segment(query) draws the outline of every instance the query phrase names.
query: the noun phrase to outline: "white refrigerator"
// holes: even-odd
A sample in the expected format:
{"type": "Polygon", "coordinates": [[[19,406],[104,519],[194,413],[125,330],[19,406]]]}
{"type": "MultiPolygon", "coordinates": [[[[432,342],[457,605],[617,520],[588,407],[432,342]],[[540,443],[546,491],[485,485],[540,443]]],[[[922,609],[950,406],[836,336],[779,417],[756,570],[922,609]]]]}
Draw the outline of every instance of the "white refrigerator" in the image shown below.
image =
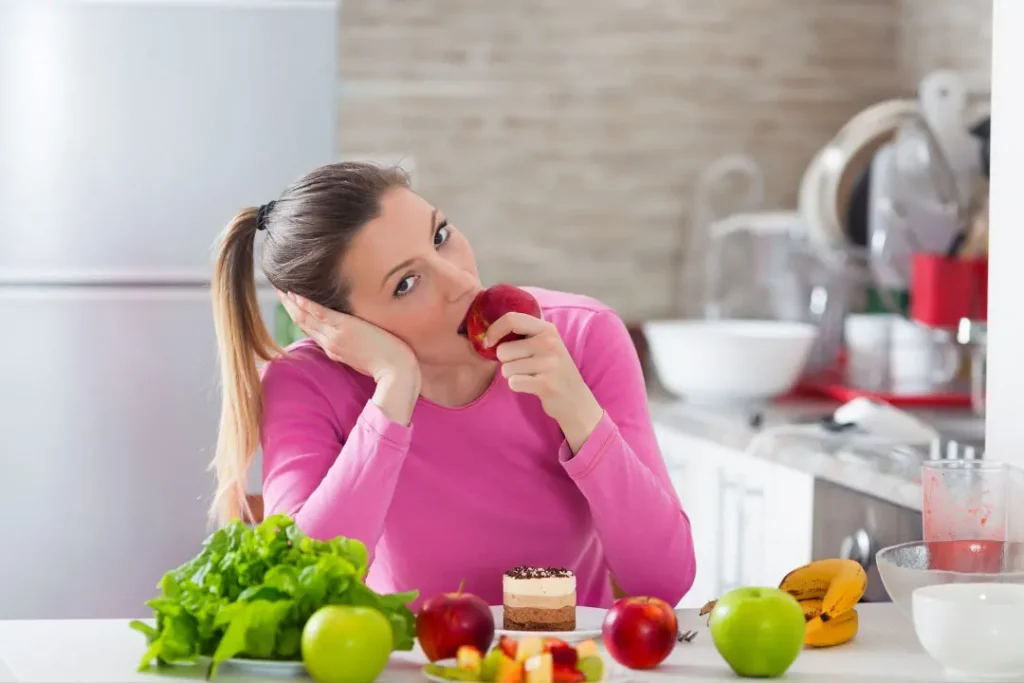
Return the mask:
{"type": "MultiPolygon", "coordinates": [[[[274,198],[289,181],[335,156],[336,140],[337,7],[334,2],[173,0],[0,0],[0,520],[0,618],[130,617],[149,613],[142,603],[155,594],[160,575],[194,555],[208,532],[206,516],[214,485],[208,466],[214,448],[219,407],[219,383],[209,289],[216,237],[237,209],[274,198]]],[[[276,301],[271,290],[262,284],[265,317],[273,330],[276,301]]]]}

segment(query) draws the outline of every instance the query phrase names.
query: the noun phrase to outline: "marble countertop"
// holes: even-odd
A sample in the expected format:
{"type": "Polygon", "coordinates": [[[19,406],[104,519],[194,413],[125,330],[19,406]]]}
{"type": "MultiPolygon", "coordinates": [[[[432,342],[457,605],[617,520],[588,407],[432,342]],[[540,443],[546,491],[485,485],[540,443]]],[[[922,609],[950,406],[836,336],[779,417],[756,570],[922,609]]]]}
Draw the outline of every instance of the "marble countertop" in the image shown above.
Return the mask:
{"type": "MultiPolygon", "coordinates": [[[[122,620],[62,620],[58,621],[0,621],[0,683],[51,683],[56,680],[68,683],[149,683],[203,680],[203,667],[172,667],[158,673],[135,671],[145,640],[122,620]]],[[[893,604],[859,604],[861,627],[857,636],[846,644],[826,649],[805,649],[785,677],[791,681],[829,681],[833,683],[861,683],[898,680],[909,683],[943,680],[942,668],[921,649],[908,618],[893,604]]],[[[652,671],[627,671],[613,664],[608,681],[631,681],[635,682],[674,681],[706,682],[737,679],[714,648],[704,620],[695,610],[679,610],[681,629],[699,631],[692,643],[680,644],[664,663],[652,671]]],[[[426,681],[421,669],[425,660],[421,652],[397,653],[378,680],[382,683],[407,683],[426,681]]],[[[214,680],[223,683],[255,680],[225,667],[214,680]]],[[[264,680],[311,680],[276,678],[264,680]]]]}
{"type": "MultiPolygon", "coordinates": [[[[920,464],[928,455],[928,448],[889,443],[881,443],[853,435],[829,435],[822,430],[813,430],[812,424],[835,410],[841,404],[825,401],[789,402],[774,404],[758,412],[758,422],[753,422],[754,412],[721,410],[690,406],[665,394],[651,393],[650,406],[653,421],[694,438],[709,440],[726,447],[806,472],[814,476],[913,510],[921,509],[920,464]]],[[[937,428],[943,437],[969,444],[984,444],[983,421],[966,411],[914,410],[914,414],[937,428]]]]}

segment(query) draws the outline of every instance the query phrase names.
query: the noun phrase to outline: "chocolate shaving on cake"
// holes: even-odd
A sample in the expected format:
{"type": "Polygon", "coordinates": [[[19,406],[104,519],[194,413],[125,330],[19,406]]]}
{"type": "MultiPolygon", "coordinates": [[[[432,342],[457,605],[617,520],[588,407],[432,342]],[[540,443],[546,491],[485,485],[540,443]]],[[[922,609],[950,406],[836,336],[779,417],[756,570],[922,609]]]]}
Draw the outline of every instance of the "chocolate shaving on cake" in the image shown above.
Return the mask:
{"type": "Polygon", "coordinates": [[[557,578],[567,578],[573,576],[573,572],[565,568],[555,567],[540,567],[518,566],[506,571],[505,575],[515,579],[534,579],[557,578]]]}

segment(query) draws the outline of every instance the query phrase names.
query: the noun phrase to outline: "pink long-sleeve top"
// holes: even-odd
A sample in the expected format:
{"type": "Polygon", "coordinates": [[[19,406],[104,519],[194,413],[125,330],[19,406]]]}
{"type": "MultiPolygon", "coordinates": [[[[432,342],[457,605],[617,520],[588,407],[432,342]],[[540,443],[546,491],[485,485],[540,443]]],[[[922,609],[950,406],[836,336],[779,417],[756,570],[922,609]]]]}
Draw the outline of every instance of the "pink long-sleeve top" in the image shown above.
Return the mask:
{"type": "Polygon", "coordinates": [[[456,590],[460,583],[493,606],[502,604],[502,573],[515,565],[562,566],[576,572],[578,605],[606,607],[613,601],[610,574],[628,594],[660,597],[675,606],[695,579],[695,558],[690,523],[671,484],[652,426],[640,364],[627,330],[615,312],[591,298],[528,287],[541,304],[544,318],[556,326],[579,370],[604,411],[601,421],[574,457],[556,422],[545,414],[536,396],[512,392],[499,372],[481,398],[461,408],[443,407],[420,397],[408,427],[392,421],[370,400],[375,388],[372,380],[328,358],[316,344],[306,339],[291,346],[291,357],[274,359],[264,371],[265,408],[262,432],[264,504],[267,513],[287,512],[306,533],[319,539],[342,535],[364,541],[372,556],[367,584],[379,593],[419,589],[419,602],[434,594],[456,590]]]}

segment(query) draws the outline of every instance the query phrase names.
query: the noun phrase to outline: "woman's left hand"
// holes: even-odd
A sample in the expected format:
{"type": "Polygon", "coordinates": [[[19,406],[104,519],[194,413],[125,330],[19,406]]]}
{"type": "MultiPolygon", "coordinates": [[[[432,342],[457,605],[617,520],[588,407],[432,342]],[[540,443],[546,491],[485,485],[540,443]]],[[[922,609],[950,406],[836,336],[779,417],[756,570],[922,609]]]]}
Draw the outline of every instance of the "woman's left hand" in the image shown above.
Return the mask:
{"type": "Polygon", "coordinates": [[[565,346],[556,327],[551,323],[526,314],[512,312],[504,315],[489,327],[485,336],[485,344],[490,347],[510,333],[520,334],[527,338],[498,344],[496,351],[502,373],[513,391],[538,396],[546,413],[558,423],[573,454],[577,453],[603,417],[604,411],[583,379],[576,365],[565,346]]]}

